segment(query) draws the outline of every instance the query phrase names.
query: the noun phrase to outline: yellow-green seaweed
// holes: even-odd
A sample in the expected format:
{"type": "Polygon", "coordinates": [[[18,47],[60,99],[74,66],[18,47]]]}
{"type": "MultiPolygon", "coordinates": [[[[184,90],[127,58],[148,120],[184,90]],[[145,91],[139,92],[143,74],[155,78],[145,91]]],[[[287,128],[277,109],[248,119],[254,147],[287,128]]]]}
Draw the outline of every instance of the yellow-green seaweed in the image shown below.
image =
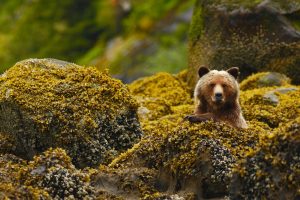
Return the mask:
{"type": "Polygon", "coordinates": [[[30,159],[36,154],[44,151],[50,147],[60,147],[66,149],[72,160],[78,166],[83,167],[88,165],[93,166],[103,163],[109,162],[114,156],[132,146],[141,137],[141,132],[136,112],[138,105],[129,92],[127,87],[119,80],[113,79],[105,72],[100,72],[90,66],[86,68],[70,63],[53,59],[29,59],[18,63],[3,74],[0,78],[0,104],[2,110],[0,120],[0,131],[7,137],[12,138],[15,142],[15,149],[9,149],[22,158],[30,159]]]}

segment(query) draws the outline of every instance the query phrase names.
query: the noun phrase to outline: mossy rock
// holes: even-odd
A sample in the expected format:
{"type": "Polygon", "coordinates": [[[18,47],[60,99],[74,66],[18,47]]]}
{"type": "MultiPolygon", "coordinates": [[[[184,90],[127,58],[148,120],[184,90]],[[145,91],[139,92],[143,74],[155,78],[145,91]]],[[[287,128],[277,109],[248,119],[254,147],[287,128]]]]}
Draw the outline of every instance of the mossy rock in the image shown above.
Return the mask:
{"type": "MultiPolygon", "coordinates": [[[[191,200],[204,199],[274,199],[278,197],[284,199],[299,199],[299,136],[300,90],[299,86],[289,85],[266,87],[241,91],[240,99],[243,112],[249,126],[249,129],[236,129],[225,124],[211,121],[195,124],[183,121],[183,117],[191,112],[194,105],[189,94],[190,89],[186,85],[186,77],[184,72],[177,75],[160,74],[140,80],[134,84],[129,86],[136,97],[146,100],[152,94],[151,102],[161,104],[162,98],[168,100],[171,112],[162,112],[155,117],[143,119],[141,125],[144,136],[131,148],[119,155],[109,165],[102,165],[97,169],[86,168],[82,170],[76,169],[66,151],[59,149],[50,149],[28,163],[14,156],[0,157],[0,172],[8,177],[0,177],[4,183],[0,185],[0,194],[10,194],[15,191],[22,197],[26,197],[20,188],[31,188],[39,197],[44,194],[51,198],[62,198],[69,197],[99,199],[145,199],[149,200],[166,199],[187,199],[191,200]],[[279,102],[275,104],[265,97],[270,91],[278,98],[279,102]],[[8,192],[3,189],[4,187],[11,188],[8,192]]],[[[8,147],[15,140],[5,143],[8,147]]]]}
{"type": "Polygon", "coordinates": [[[120,170],[132,167],[145,167],[156,170],[156,183],[154,188],[160,195],[169,194],[186,194],[191,193],[195,195],[199,198],[215,198],[225,196],[228,192],[228,186],[230,179],[231,170],[236,165],[236,161],[254,148],[259,140],[258,138],[259,134],[264,134],[265,130],[253,124],[248,130],[240,130],[231,128],[224,124],[209,122],[199,124],[181,123],[171,123],[167,121],[158,120],[157,127],[147,127],[148,136],[144,138],[130,150],[117,158],[109,165],[111,168],[120,170]]]}
{"type": "Polygon", "coordinates": [[[247,121],[252,121],[252,120],[260,122],[272,128],[277,128],[280,124],[284,124],[289,122],[299,116],[300,112],[299,106],[300,104],[300,88],[295,86],[290,86],[288,87],[268,87],[257,89],[242,91],[240,96],[240,100],[243,113],[244,116],[247,121]]]}
{"type": "Polygon", "coordinates": [[[45,152],[41,155],[37,156],[26,166],[19,170],[19,178],[20,184],[28,187],[32,187],[44,190],[54,199],[93,199],[93,188],[90,184],[90,173],[86,170],[84,171],[76,169],[74,165],[71,163],[71,159],[66,153],[63,149],[58,148],[56,149],[50,149],[45,152]]]}
{"type": "Polygon", "coordinates": [[[293,83],[300,84],[300,70],[299,66],[300,60],[300,43],[299,16],[300,4],[293,0],[287,1],[281,0],[259,1],[221,0],[215,1],[197,0],[195,7],[189,35],[189,56],[188,60],[189,66],[190,85],[194,85],[197,79],[197,69],[202,65],[218,69],[224,69],[235,66],[240,68],[242,79],[253,73],[264,71],[273,71],[285,74],[291,78],[293,83]]]}
{"type": "Polygon", "coordinates": [[[177,75],[172,75],[168,73],[162,72],[148,77],[142,78],[133,82],[134,83],[129,84],[129,88],[131,92],[142,106],[139,110],[139,115],[141,119],[145,119],[152,120],[169,114],[173,114],[172,107],[187,104],[192,103],[190,92],[189,88],[186,83],[182,77],[185,77],[181,74],[177,75]]]}
{"type": "Polygon", "coordinates": [[[78,199],[94,199],[94,192],[93,188],[90,184],[90,176],[94,171],[88,169],[82,170],[76,169],[74,165],[71,163],[71,159],[64,150],[59,148],[55,149],[50,148],[41,155],[34,157],[33,161],[27,162],[13,155],[7,154],[0,156],[0,171],[1,175],[0,180],[0,198],[3,199],[78,199]]]}
{"type": "Polygon", "coordinates": [[[236,167],[231,186],[231,199],[300,199],[300,142],[300,119],[299,117],[288,123],[283,125],[277,129],[271,134],[261,140],[258,149],[250,154],[236,167]]]}
{"type": "Polygon", "coordinates": [[[23,160],[13,155],[9,154],[1,154],[0,157],[0,175],[1,173],[0,180],[0,199],[43,199],[47,200],[51,198],[50,197],[49,194],[45,190],[37,188],[30,186],[21,185],[19,181],[19,174],[23,167],[26,167],[26,162],[23,160]]]}
{"type": "Polygon", "coordinates": [[[97,199],[109,199],[116,200],[137,199],[141,199],[138,197],[143,197],[157,192],[154,187],[155,184],[157,171],[156,170],[143,167],[136,167],[117,169],[110,168],[106,166],[102,165],[99,168],[98,172],[94,173],[91,178],[91,183],[94,187],[95,191],[95,195],[97,199]]]}
{"type": "Polygon", "coordinates": [[[262,73],[257,73],[252,75],[248,77],[240,83],[240,89],[243,90],[256,89],[264,87],[281,86],[286,86],[291,84],[291,80],[286,76],[283,74],[278,73],[274,72],[260,72],[262,73]]]}
{"type": "Polygon", "coordinates": [[[53,59],[29,59],[18,63],[6,72],[0,78],[0,129],[2,137],[12,138],[13,149],[6,150],[26,159],[30,159],[35,155],[44,151],[50,147],[60,147],[65,149],[71,157],[74,164],[79,167],[92,166],[108,162],[121,152],[129,148],[138,141],[142,134],[136,113],[138,105],[136,101],[131,96],[126,86],[122,84],[119,80],[112,79],[107,73],[102,73],[93,68],[86,68],[70,63],[53,59]]]}

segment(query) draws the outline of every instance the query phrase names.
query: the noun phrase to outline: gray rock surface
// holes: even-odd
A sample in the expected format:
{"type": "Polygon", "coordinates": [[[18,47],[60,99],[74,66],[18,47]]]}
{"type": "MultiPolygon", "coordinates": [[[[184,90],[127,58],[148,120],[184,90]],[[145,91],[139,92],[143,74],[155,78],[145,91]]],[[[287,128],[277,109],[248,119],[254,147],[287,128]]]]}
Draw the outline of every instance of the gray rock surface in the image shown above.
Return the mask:
{"type": "Polygon", "coordinates": [[[221,0],[215,1],[197,0],[193,18],[190,30],[189,55],[188,59],[190,70],[190,84],[193,85],[197,78],[196,70],[202,65],[206,65],[211,68],[224,69],[235,66],[240,68],[242,78],[254,73],[262,71],[276,71],[287,75],[291,78],[293,83],[300,83],[300,70],[299,66],[300,60],[300,33],[299,29],[300,19],[300,2],[293,0],[286,1],[282,0],[277,1],[273,0],[263,1],[237,1],[221,0]]]}

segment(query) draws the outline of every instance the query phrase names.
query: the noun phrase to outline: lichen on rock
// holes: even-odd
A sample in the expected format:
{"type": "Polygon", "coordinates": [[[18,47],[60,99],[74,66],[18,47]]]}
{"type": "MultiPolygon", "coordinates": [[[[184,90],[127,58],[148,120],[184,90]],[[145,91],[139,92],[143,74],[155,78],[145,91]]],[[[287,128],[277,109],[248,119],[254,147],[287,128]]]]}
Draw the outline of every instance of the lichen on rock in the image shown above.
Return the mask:
{"type": "Polygon", "coordinates": [[[100,163],[107,163],[121,152],[131,147],[141,136],[141,131],[136,112],[138,103],[131,96],[126,86],[122,84],[119,80],[114,80],[106,73],[100,72],[93,68],[86,68],[70,63],[53,59],[29,59],[18,63],[6,72],[0,78],[0,130],[4,136],[14,139],[15,149],[7,149],[22,158],[30,159],[35,155],[44,151],[50,147],[60,147],[65,149],[71,157],[74,164],[79,167],[90,166],[94,166],[100,163]]]}

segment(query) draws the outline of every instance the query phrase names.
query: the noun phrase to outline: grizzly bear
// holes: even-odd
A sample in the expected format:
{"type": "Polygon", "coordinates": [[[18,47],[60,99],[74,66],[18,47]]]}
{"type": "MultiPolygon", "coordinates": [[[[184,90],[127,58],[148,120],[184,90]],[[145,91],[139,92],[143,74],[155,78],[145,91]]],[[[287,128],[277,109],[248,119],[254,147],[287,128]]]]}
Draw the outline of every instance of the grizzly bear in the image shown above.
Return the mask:
{"type": "Polygon", "coordinates": [[[211,70],[206,67],[200,67],[198,71],[199,77],[200,77],[196,85],[194,92],[195,106],[195,110],[193,115],[186,116],[185,120],[186,119],[193,123],[197,122],[208,121],[206,120],[220,121],[224,122],[234,127],[241,128],[247,128],[246,122],[242,114],[239,102],[239,87],[237,79],[239,73],[239,69],[237,67],[233,67],[225,71],[211,70]]]}

